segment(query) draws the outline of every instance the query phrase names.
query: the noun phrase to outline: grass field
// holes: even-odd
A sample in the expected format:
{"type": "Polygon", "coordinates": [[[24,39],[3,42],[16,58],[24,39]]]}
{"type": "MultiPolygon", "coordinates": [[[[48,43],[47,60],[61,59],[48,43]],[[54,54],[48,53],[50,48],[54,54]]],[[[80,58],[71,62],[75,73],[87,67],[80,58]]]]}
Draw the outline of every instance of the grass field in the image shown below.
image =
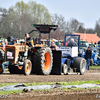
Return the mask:
{"type": "Polygon", "coordinates": [[[100,69],[100,66],[96,65],[94,66],[90,66],[90,69],[100,69]]]}

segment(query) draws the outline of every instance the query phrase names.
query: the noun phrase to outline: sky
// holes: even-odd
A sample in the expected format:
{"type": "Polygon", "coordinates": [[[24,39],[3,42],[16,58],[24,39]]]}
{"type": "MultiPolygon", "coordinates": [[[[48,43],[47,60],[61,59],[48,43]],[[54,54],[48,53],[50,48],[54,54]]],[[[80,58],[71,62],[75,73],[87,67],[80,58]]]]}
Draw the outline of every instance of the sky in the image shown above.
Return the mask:
{"type": "MultiPolygon", "coordinates": [[[[50,14],[55,14],[56,12],[59,16],[60,15],[64,16],[65,20],[68,21],[72,18],[74,18],[78,20],[80,22],[84,23],[84,27],[87,28],[95,28],[96,21],[98,21],[100,17],[100,0],[31,0],[31,1],[35,1],[39,4],[41,4],[45,6],[49,11],[50,14]]],[[[26,3],[30,2],[28,1],[30,0],[0,0],[0,7],[2,7],[7,8],[7,9],[13,5],[13,6],[17,3],[15,2],[22,1],[26,3]]]]}

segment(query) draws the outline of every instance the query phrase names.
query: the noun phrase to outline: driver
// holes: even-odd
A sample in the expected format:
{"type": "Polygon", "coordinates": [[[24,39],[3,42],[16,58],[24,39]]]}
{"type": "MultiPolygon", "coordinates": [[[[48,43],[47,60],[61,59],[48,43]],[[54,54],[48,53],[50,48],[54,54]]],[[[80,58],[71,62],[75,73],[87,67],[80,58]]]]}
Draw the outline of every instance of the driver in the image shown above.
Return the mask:
{"type": "Polygon", "coordinates": [[[77,44],[72,37],[71,39],[67,46],[72,46],[70,47],[74,46],[77,46],[77,44]]]}
{"type": "Polygon", "coordinates": [[[58,50],[58,47],[53,43],[55,42],[51,42],[51,47],[50,45],[51,50],[58,50]]]}
{"type": "Polygon", "coordinates": [[[27,32],[26,36],[26,40],[27,44],[29,47],[33,47],[34,43],[33,45],[33,41],[31,41],[32,39],[27,32]]]}

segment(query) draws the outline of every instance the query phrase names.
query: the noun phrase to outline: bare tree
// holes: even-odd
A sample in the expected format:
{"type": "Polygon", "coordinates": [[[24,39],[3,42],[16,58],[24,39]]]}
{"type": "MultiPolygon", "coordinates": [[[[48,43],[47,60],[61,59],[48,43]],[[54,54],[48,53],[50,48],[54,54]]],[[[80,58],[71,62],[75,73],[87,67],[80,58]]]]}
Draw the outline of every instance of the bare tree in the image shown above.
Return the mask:
{"type": "Polygon", "coordinates": [[[48,22],[46,23],[50,22],[50,16],[47,8],[40,4],[35,3],[37,2],[29,1],[29,3],[27,4],[22,1],[21,2],[17,2],[14,6],[11,6],[8,10],[1,8],[0,9],[0,16],[1,14],[0,21],[0,33],[1,35],[7,37],[5,36],[12,35],[14,37],[24,38],[24,34],[32,30],[34,28],[31,25],[35,23],[48,22]]]}
{"type": "Polygon", "coordinates": [[[56,14],[53,15],[51,15],[51,24],[57,24],[61,32],[62,29],[65,33],[67,31],[66,28],[66,24],[67,26],[64,16],[56,14]]]}
{"type": "Polygon", "coordinates": [[[96,21],[95,27],[94,31],[98,33],[97,34],[100,38],[100,17],[99,20],[96,21]]]}
{"type": "Polygon", "coordinates": [[[94,34],[95,33],[94,29],[90,28],[86,28],[88,29],[85,29],[86,33],[89,33],[94,34]]]}
{"type": "Polygon", "coordinates": [[[63,39],[66,32],[67,32],[67,27],[66,29],[67,24],[65,20],[64,16],[56,14],[52,15],[51,16],[51,24],[58,25],[58,29],[54,32],[51,32],[51,36],[52,38],[56,38],[63,39]]]}
{"type": "Polygon", "coordinates": [[[85,29],[81,24],[77,30],[78,33],[84,33],[85,31],[85,29]]]}
{"type": "Polygon", "coordinates": [[[4,8],[0,8],[0,34],[2,37],[6,37],[9,29],[9,24],[7,18],[8,20],[8,10],[4,8]]]}
{"type": "Polygon", "coordinates": [[[74,32],[78,32],[78,28],[79,29],[84,26],[84,24],[79,22],[77,19],[71,18],[70,21],[67,22],[67,33],[72,34],[74,32]]]}

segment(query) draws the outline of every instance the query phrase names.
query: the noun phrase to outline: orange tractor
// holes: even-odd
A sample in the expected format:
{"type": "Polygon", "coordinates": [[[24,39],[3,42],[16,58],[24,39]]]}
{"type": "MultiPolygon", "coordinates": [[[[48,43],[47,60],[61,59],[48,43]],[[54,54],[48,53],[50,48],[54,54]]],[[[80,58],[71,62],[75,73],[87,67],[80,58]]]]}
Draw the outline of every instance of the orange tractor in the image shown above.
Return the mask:
{"type": "Polygon", "coordinates": [[[4,67],[2,67],[4,60],[5,62],[5,57],[6,45],[13,45],[13,43],[12,38],[13,40],[12,36],[8,36],[10,37],[6,37],[8,38],[6,39],[3,38],[0,42],[0,73],[1,75],[4,71],[5,69],[5,65],[4,67]]]}
{"type": "Polygon", "coordinates": [[[50,33],[51,29],[56,30],[58,26],[56,25],[36,25],[35,23],[34,27],[38,30],[33,30],[27,34],[25,34],[25,42],[17,43],[13,45],[7,45],[5,48],[5,60],[1,65],[0,69],[2,72],[5,68],[5,66],[8,66],[9,72],[12,74],[21,74],[28,75],[32,73],[41,74],[47,75],[51,73],[53,62],[53,57],[51,49],[46,45],[40,44],[38,44],[34,45],[34,43],[33,38],[32,38],[28,35],[34,31],[38,31],[39,30],[41,35],[41,33],[50,33]]]}

